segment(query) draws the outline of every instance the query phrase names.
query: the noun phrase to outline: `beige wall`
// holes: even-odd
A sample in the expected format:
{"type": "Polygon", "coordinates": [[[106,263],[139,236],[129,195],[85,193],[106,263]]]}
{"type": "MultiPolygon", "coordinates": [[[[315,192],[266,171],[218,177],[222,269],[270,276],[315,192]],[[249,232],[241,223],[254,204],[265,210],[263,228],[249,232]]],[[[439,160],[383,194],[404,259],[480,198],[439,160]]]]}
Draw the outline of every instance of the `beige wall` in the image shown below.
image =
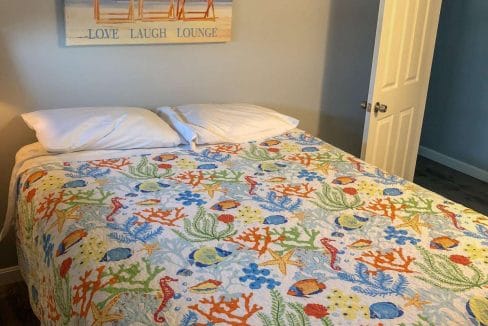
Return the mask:
{"type": "MultiPolygon", "coordinates": [[[[193,102],[250,102],[276,108],[301,120],[300,127],[317,135],[324,104],[323,94],[324,78],[333,84],[334,76],[324,76],[327,60],[326,56],[341,50],[341,41],[330,42],[331,21],[340,22],[340,17],[331,18],[334,8],[343,3],[362,5],[357,7],[350,6],[359,18],[364,16],[364,0],[234,0],[233,40],[228,44],[64,47],[62,0],[30,0],[14,1],[0,0],[0,212],[5,212],[8,180],[15,153],[20,146],[34,141],[34,137],[19,118],[19,114],[41,108],[104,105],[131,105],[152,107],[193,102]]],[[[0,244],[0,267],[14,265],[16,261],[13,239],[0,244]]],[[[340,34],[358,38],[365,29],[360,25],[366,23],[374,30],[375,23],[360,18],[340,34]]],[[[367,75],[371,58],[367,55],[357,55],[354,61],[361,61],[367,75]]],[[[367,89],[367,84],[359,88],[352,85],[351,92],[360,98],[367,89]]],[[[372,6],[370,11],[375,14],[376,0],[368,0],[372,6]]],[[[334,29],[342,31],[343,27],[339,25],[334,29]]]]}

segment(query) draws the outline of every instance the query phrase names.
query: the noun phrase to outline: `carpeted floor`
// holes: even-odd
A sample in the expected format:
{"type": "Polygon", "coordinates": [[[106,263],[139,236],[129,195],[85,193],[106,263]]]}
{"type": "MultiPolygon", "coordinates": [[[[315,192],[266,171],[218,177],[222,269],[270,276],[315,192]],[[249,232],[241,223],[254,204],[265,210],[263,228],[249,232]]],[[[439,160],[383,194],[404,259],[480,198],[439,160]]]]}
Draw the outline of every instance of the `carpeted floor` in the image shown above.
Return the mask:
{"type": "Polygon", "coordinates": [[[7,285],[0,286],[0,325],[16,326],[19,325],[40,325],[40,323],[33,313],[30,307],[28,291],[24,282],[20,282],[7,285]]]}
{"type": "Polygon", "coordinates": [[[419,156],[417,161],[417,165],[414,182],[453,201],[464,205],[488,216],[488,183],[479,180],[452,169],[430,160],[423,157],[419,156]]]}
{"type": "MultiPolygon", "coordinates": [[[[488,183],[483,182],[422,157],[419,157],[414,182],[428,189],[438,193],[453,201],[460,203],[477,211],[488,216],[488,183]]],[[[39,322],[31,311],[29,303],[27,287],[24,283],[16,283],[0,287],[0,325],[39,325],[39,322]]]]}

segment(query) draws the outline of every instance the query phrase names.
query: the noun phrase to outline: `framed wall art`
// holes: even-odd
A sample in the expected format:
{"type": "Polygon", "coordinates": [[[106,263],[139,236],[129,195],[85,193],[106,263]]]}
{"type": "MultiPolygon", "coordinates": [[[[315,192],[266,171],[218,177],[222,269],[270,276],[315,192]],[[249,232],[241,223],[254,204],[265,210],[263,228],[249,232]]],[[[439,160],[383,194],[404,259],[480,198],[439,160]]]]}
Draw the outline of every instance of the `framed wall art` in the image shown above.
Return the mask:
{"type": "Polygon", "coordinates": [[[230,41],[231,37],[232,7],[232,0],[65,0],[66,46],[91,45],[130,44],[192,43],[201,43],[224,42],[230,41]]]}

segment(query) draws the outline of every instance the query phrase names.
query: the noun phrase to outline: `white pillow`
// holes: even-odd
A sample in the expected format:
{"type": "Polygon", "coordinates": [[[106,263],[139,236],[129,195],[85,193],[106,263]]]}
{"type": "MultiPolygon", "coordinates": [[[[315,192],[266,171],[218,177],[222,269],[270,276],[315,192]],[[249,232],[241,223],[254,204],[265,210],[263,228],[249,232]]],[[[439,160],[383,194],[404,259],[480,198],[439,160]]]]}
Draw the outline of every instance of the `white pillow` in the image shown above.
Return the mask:
{"type": "Polygon", "coordinates": [[[23,114],[22,117],[28,126],[35,131],[38,139],[45,149],[51,152],[63,153],[85,150],[145,148],[173,147],[182,143],[180,136],[154,113],[146,109],[127,107],[87,107],[85,108],[77,108],[44,110],[23,114]]]}
{"type": "Polygon", "coordinates": [[[196,104],[192,105],[185,105],[172,108],[168,107],[162,107],[157,109],[158,114],[169,123],[189,142],[193,141],[197,144],[213,144],[226,142],[239,143],[253,141],[275,136],[296,128],[299,122],[297,119],[281,114],[271,109],[249,104],[196,104]]]}

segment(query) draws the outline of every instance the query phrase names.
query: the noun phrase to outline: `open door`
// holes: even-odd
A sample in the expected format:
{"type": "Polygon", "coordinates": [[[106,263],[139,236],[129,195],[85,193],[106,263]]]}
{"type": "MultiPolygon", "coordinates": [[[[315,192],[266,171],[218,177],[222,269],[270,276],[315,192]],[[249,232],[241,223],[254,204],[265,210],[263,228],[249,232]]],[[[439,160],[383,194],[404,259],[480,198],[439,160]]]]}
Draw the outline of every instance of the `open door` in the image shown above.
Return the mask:
{"type": "Polygon", "coordinates": [[[368,98],[368,102],[364,102],[360,105],[367,111],[363,138],[362,155],[363,159],[393,174],[412,180],[414,175],[430,75],[439,17],[442,0],[381,0],[380,5],[370,87],[368,98]]]}

